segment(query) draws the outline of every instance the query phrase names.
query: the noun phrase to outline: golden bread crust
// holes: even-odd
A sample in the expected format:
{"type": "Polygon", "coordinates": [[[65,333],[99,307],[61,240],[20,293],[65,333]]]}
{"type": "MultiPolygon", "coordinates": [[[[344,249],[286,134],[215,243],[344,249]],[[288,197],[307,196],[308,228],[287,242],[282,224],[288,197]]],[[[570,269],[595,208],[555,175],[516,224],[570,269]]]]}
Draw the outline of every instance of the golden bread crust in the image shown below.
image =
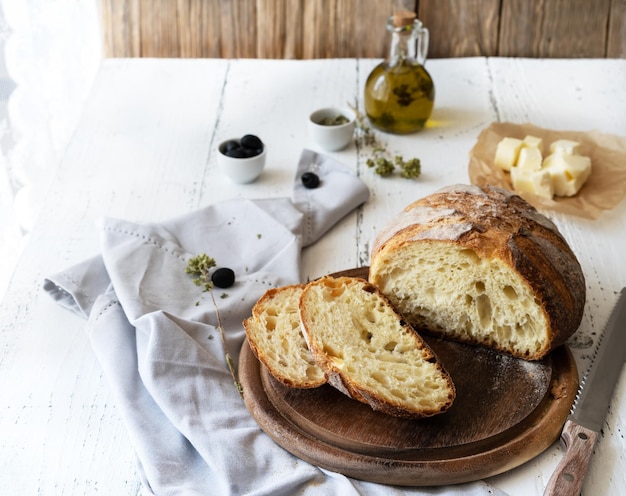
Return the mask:
{"type": "MultiPolygon", "coordinates": [[[[585,302],[585,280],[580,264],[555,224],[520,197],[500,188],[459,185],[455,185],[436,192],[409,205],[379,233],[373,246],[369,280],[380,288],[389,263],[393,263],[395,253],[420,244],[449,244],[472,251],[482,260],[499,261],[513,270],[530,289],[535,300],[544,313],[548,325],[547,336],[539,349],[522,357],[530,359],[538,359],[567,340],[577,329],[582,319],[585,302]]],[[[514,354],[512,350],[495,342],[490,343],[483,337],[475,339],[470,335],[464,335],[460,340],[482,344],[514,354]]],[[[432,332],[445,335],[445,330],[430,328],[432,332]]],[[[393,295],[391,299],[402,313],[404,308],[394,301],[393,295]]]]}

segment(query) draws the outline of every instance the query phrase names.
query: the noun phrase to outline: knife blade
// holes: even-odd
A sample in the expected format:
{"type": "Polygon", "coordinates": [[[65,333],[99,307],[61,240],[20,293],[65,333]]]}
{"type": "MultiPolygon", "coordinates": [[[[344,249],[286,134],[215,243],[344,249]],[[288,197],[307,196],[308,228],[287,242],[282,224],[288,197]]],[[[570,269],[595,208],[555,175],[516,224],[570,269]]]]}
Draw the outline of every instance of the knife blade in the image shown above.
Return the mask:
{"type": "Polygon", "coordinates": [[[626,356],[626,288],[623,288],[604,330],[589,367],[581,382],[572,410],[566,421],[561,434],[561,440],[566,449],[563,458],[557,466],[547,485],[544,496],[556,495],[560,496],[580,494],[591,456],[600,431],[604,423],[612,395],[626,356]]]}

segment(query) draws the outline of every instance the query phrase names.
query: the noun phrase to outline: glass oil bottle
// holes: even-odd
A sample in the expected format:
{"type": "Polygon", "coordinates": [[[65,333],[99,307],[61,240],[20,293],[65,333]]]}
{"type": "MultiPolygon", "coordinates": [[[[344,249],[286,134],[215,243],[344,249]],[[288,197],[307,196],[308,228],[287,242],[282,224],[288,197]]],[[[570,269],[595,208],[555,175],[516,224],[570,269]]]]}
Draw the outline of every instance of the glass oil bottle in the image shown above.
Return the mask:
{"type": "Polygon", "coordinates": [[[364,99],[365,103],[365,112],[373,126],[383,131],[398,134],[407,134],[422,130],[431,114],[434,106],[435,90],[433,80],[424,67],[428,49],[429,33],[413,12],[399,12],[387,19],[387,28],[391,36],[388,57],[373,69],[366,82],[364,99]]]}

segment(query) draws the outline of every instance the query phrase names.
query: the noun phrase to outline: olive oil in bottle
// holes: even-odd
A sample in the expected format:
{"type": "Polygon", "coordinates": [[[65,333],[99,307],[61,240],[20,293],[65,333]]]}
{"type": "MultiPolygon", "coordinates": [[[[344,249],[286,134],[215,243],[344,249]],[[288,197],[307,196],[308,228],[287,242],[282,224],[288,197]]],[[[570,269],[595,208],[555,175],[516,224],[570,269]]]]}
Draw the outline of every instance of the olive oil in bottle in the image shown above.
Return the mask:
{"type": "Polygon", "coordinates": [[[366,113],[372,125],[383,131],[398,134],[407,134],[423,129],[432,112],[434,104],[435,92],[433,80],[424,67],[428,46],[428,31],[412,12],[401,12],[387,19],[387,28],[391,35],[390,53],[387,59],[375,67],[366,81],[364,98],[366,113]]]}

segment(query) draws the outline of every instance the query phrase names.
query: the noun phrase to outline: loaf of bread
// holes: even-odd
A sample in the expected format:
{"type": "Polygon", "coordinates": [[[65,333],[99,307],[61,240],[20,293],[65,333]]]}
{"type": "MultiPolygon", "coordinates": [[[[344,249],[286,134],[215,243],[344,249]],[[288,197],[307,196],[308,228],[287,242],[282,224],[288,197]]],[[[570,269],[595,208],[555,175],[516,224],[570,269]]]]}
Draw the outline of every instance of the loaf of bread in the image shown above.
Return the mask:
{"type": "Polygon", "coordinates": [[[243,322],[249,345],[256,356],[274,377],[287,386],[298,388],[315,388],[327,382],[323,371],[315,362],[301,331],[298,308],[299,300],[305,285],[292,285],[269,290],[260,298],[253,308],[252,315],[243,322]]]}
{"type": "Polygon", "coordinates": [[[585,278],[578,260],[554,224],[519,196],[499,188],[456,185],[441,190],[408,206],[380,232],[372,248],[369,281],[382,291],[412,325],[446,338],[489,347],[529,360],[539,359],[566,341],[577,329],[582,319],[586,294],[585,278]]]}
{"type": "Polygon", "coordinates": [[[334,277],[327,276],[308,284],[301,295],[299,308],[301,324],[305,338],[316,362],[322,367],[330,384],[349,396],[369,405],[375,410],[399,417],[410,418],[428,417],[445,411],[451,406],[456,394],[451,378],[439,363],[434,353],[409,324],[404,321],[378,289],[363,279],[350,277],[334,277]]]}

